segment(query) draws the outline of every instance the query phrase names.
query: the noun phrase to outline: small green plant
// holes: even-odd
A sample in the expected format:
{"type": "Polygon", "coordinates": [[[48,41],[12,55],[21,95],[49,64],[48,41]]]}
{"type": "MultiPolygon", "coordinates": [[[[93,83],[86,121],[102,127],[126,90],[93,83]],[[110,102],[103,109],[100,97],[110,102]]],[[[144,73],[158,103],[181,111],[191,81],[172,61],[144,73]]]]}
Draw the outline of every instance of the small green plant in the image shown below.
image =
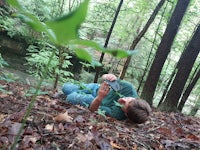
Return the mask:
{"type": "Polygon", "coordinates": [[[0,55],[0,69],[3,68],[5,67],[3,66],[8,66],[8,64],[3,58],[1,54],[0,55]]]}
{"type": "Polygon", "coordinates": [[[13,82],[19,79],[16,75],[15,77],[15,74],[11,73],[4,73],[2,72],[0,79],[1,80],[3,80],[7,82],[13,82]]]}
{"type": "Polygon", "coordinates": [[[106,112],[100,109],[98,109],[97,113],[105,118],[106,118],[105,112],[106,114],[106,112]]]}
{"type": "Polygon", "coordinates": [[[0,93],[6,93],[6,91],[3,86],[0,85],[0,93]]]}
{"type": "Polygon", "coordinates": [[[68,53],[63,53],[62,56],[63,59],[64,57],[63,63],[60,63],[59,60],[59,52],[60,50],[53,45],[47,42],[44,41],[36,43],[37,46],[33,45],[30,45],[27,50],[28,50],[28,53],[26,58],[27,62],[27,65],[31,67],[28,70],[29,73],[37,77],[42,78],[45,76],[52,81],[55,80],[56,74],[59,74],[59,80],[62,82],[67,82],[70,76],[71,78],[73,75],[71,72],[67,71],[67,68],[71,65],[72,65],[70,61],[68,60],[72,57],[67,54],[68,53]],[[53,50],[56,50],[55,54],[53,57],[49,67],[48,68],[48,72],[45,72],[45,69],[47,65],[49,59],[51,55],[53,50]],[[61,65],[60,66],[60,67],[57,66],[61,65]]]}
{"type": "MultiPolygon", "coordinates": [[[[1,73],[0,71],[0,80],[3,80],[7,82],[13,82],[18,79],[14,74],[10,73],[6,73],[2,71],[1,73]]],[[[7,62],[5,61],[1,55],[0,53],[0,69],[2,69],[6,66],[9,66],[7,62]]]]}
{"type": "MultiPolygon", "coordinates": [[[[35,94],[36,90],[35,88],[30,88],[27,92],[26,90],[25,96],[30,97],[28,96],[33,96],[35,94]]],[[[39,90],[37,94],[38,95],[44,95],[49,93],[44,91],[43,91],[39,90]]]]}

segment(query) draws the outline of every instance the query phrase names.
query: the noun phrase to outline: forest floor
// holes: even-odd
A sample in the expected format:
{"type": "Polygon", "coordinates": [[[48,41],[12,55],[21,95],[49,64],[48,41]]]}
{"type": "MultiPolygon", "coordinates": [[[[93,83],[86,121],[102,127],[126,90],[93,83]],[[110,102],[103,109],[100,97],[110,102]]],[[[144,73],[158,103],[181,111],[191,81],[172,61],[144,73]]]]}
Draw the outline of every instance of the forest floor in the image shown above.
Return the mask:
{"type": "MultiPolygon", "coordinates": [[[[106,117],[100,114],[90,112],[89,110],[79,106],[75,106],[64,102],[64,97],[58,93],[51,90],[42,88],[35,100],[33,107],[26,121],[17,145],[17,150],[95,150],[99,149],[104,150],[152,150],[150,149],[159,150],[200,150],[200,118],[188,116],[178,113],[165,113],[154,109],[148,121],[144,124],[132,124],[127,121],[119,121],[109,117],[106,117]]],[[[0,83],[0,140],[0,149],[5,150],[10,149],[18,132],[21,125],[27,109],[33,96],[33,90],[29,85],[16,82],[8,82],[1,80],[0,83]]]]}

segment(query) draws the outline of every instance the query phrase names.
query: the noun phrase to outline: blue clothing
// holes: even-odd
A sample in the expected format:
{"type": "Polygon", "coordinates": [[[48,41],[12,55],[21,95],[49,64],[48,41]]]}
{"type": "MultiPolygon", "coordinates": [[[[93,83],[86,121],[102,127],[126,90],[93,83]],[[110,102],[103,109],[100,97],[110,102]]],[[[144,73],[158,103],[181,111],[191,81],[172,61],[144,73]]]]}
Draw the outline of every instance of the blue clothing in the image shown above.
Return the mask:
{"type": "MultiPolygon", "coordinates": [[[[105,114],[114,118],[119,119],[117,120],[122,120],[127,118],[119,105],[115,104],[118,103],[118,99],[121,97],[132,97],[137,98],[138,96],[136,91],[132,84],[126,81],[122,80],[118,80],[121,88],[120,89],[118,92],[116,92],[112,89],[110,89],[110,91],[106,97],[102,100],[100,107],[99,107],[101,111],[105,111],[105,114]]],[[[62,89],[64,93],[67,97],[66,101],[73,104],[78,104],[83,106],[88,107],[95,98],[97,95],[100,85],[96,83],[85,84],[81,83],[82,84],[65,83],[62,89]]]]}

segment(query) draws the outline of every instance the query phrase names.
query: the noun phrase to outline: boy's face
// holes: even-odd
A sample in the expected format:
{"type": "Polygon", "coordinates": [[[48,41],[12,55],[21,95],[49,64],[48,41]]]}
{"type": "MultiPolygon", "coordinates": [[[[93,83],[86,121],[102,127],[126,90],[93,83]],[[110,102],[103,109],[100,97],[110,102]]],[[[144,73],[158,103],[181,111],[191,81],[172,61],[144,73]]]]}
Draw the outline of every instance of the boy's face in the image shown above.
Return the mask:
{"type": "Polygon", "coordinates": [[[126,114],[128,106],[132,104],[130,103],[136,100],[136,99],[132,97],[123,97],[125,98],[121,98],[117,101],[122,105],[122,109],[126,114]]]}

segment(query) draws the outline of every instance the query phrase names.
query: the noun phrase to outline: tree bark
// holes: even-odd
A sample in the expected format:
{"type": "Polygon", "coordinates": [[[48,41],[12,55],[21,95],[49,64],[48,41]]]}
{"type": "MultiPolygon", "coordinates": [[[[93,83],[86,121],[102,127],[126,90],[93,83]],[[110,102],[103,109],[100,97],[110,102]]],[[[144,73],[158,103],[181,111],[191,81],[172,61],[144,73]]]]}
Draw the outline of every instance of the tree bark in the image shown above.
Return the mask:
{"type": "MultiPolygon", "coordinates": [[[[134,40],[131,45],[130,48],[130,50],[134,50],[137,45],[146,32],[150,26],[151,24],[154,20],[160,9],[163,5],[165,1],[166,0],[161,0],[156,7],[149,19],[146,24],[142,30],[134,40]]],[[[126,60],[123,68],[120,74],[120,79],[124,79],[126,71],[127,71],[129,65],[131,60],[131,56],[128,56],[126,60]]]]}
{"type": "Polygon", "coordinates": [[[184,106],[184,105],[188,98],[193,88],[199,79],[200,77],[200,64],[197,68],[198,71],[194,77],[191,82],[186,89],[182,97],[178,106],[178,110],[181,112],[184,106]]]}
{"type": "Polygon", "coordinates": [[[192,116],[195,116],[198,111],[200,107],[200,95],[197,96],[197,102],[196,100],[195,106],[193,106],[189,114],[192,116]]]}
{"type": "MultiPolygon", "coordinates": [[[[184,51],[179,61],[178,70],[178,71],[172,84],[164,102],[159,108],[164,111],[169,111],[169,112],[178,110],[177,109],[177,106],[182,93],[187,80],[194,64],[197,57],[200,51],[199,46],[200,48],[200,41],[199,43],[200,35],[200,24],[197,29],[190,42],[184,51]]],[[[191,86],[193,86],[192,84],[191,86]]]]}
{"type": "Polygon", "coordinates": [[[155,45],[159,31],[161,24],[162,21],[165,13],[166,11],[166,9],[168,5],[168,0],[166,4],[166,5],[162,13],[157,29],[156,29],[154,37],[152,43],[151,49],[146,63],[145,68],[143,72],[142,76],[140,80],[139,85],[137,89],[138,94],[140,91],[141,86],[142,88],[142,84],[144,84],[144,79],[146,75],[147,74],[150,67],[153,61],[152,57],[151,59],[153,52],[153,50],[155,46],[157,47],[156,43],[155,45]]]}
{"type": "Polygon", "coordinates": [[[176,66],[170,77],[170,78],[166,86],[164,92],[163,90],[163,94],[159,102],[158,107],[161,105],[165,98],[165,96],[166,96],[169,89],[170,85],[173,80],[173,79],[176,74],[177,70],[177,66],[176,66]]]}
{"type": "MultiPolygon", "coordinates": [[[[119,13],[122,5],[123,4],[123,0],[120,0],[120,2],[116,11],[115,16],[112,23],[109,31],[105,42],[104,46],[106,49],[109,42],[110,38],[111,35],[115,24],[119,13]]],[[[94,79],[94,83],[97,83],[100,69],[100,67],[97,67],[96,70],[95,78],[94,79]]],[[[104,53],[101,53],[100,59],[99,62],[102,63],[104,57],[104,53]]]]}
{"type": "Polygon", "coordinates": [[[189,4],[190,0],[178,0],[177,4],[170,20],[168,24],[162,39],[160,44],[156,53],[156,55],[150,70],[146,81],[141,95],[142,98],[147,100],[151,106],[153,102],[153,98],[155,91],[160,75],[161,71],[169,53],[175,37],[177,33],[179,26],[189,4]]]}

